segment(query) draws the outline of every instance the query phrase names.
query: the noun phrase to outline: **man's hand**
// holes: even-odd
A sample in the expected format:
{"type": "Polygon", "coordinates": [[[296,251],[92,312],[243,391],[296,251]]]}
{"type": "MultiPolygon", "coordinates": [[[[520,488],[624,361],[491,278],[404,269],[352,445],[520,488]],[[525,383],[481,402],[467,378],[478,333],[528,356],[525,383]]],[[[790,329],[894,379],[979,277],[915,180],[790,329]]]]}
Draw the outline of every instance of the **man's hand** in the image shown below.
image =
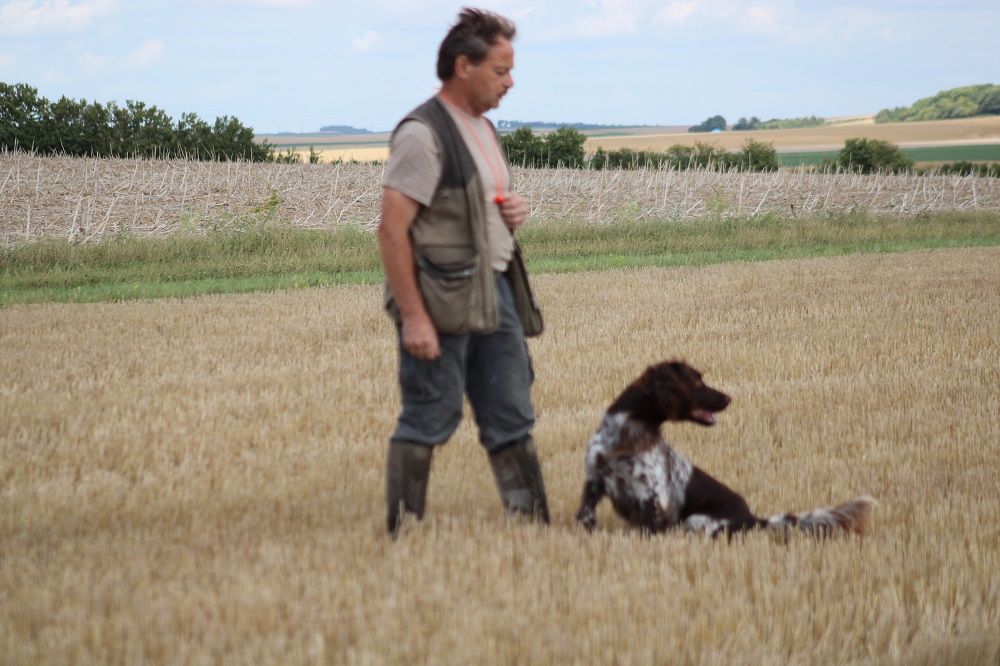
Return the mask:
{"type": "Polygon", "coordinates": [[[401,338],[404,349],[414,357],[423,360],[434,360],[440,356],[440,348],[438,335],[432,321],[425,311],[404,318],[402,324],[401,338]]]}
{"type": "Polygon", "coordinates": [[[524,223],[529,213],[529,209],[527,201],[518,194],[512,192],[508,192],[503,195],[504,199],[500,206],[500,212],[504,223],[512,233],[520,226],[524,223]]]}
{"type": "Polygon", "coordinates": [[[422,296],[418,288],[413,258],[413,250],[408,231],[419,209],[419,204],[405,195],[389,188],[383,189],[381,220],[378,230],[378,235],[383,266],[402,320],[401,341],[405,350],[418,359],[432,360],[440,356],[440,347],[437,332],[424,304],[422,296]]]}

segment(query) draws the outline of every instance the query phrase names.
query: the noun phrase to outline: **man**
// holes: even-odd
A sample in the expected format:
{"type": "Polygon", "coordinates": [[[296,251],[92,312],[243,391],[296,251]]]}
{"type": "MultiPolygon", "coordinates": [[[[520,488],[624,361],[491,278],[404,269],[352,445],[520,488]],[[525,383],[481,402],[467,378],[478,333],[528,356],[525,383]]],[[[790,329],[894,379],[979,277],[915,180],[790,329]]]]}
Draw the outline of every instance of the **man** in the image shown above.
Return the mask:
{"type": "Polygon", "coordinates": [[[510,190],[509,168],[492,124],[484,117],[512,86],[514,24],[502,17],[485,11],[464,9],[440,46],[437,65],[440,92],[406,116],[393,133],[384,179],[379,241],[386,278],[386,308],[398,325],[402,410],[390,441],[387,466],[387,524],[394,537],[407,511],[422,519],[433,448],[446,442],[460,423],[464,395],[468,395],[504,506],[511,512],[529,515],[548,523],[549,515],[541,472],[531,434],[534,418],[530,395],[533,374],[524,335],[541,333],[541,318],[531,296],[513,233],[528,217],[527,201],[510,190]]]}

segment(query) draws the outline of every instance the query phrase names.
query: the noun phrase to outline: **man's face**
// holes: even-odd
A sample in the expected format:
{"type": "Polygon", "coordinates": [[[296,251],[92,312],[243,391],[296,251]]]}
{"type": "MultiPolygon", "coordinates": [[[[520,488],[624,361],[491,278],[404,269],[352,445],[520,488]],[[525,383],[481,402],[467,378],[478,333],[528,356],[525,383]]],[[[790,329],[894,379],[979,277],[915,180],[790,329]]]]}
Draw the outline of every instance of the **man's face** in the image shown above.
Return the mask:
{"type": "Polygon", "coordinates": [[[511,72],[514,66],[514,51],[510,41],[500,37],[488,50],[485,59],[478,64],[473,64],[463,57],[459,67],[459,72],[468,96],[476,111],[480,114],[497,107],[501,99],[514,84],[511,72]]]}

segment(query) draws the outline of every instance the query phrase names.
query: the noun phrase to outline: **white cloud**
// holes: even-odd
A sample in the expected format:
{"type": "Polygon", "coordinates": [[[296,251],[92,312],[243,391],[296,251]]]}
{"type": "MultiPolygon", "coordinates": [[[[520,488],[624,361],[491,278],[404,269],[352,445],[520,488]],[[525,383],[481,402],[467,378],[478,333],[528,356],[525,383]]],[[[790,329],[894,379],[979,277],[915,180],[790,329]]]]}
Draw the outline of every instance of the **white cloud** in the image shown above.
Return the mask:
{"type": "Polygon", "coordinates": [[[573,30],[578,36],[587,37],[598,37],[628,35],[635,33],[640,8],[632,0],[599,0],[585,3],[594,10],[578,17],[573,24],[573,30]]]}
{"type": "Polygon", "coordinates": [[[697,9],[699,4],[698,0],[693,0],[689,2],[673,2],[659,10],[654,16],[654,21],[665,26],[673,26],[685,23],[697,9]]]}
{"type": "Polygon", "coordinates": [[[123,64],[128,67],[135,69],[141,69],[157,63],[162,60],[165,48],[162,40],[156,39],[150,39],[145,42],[135,51],[126,55],[123,60],[123,64]]]}
{"type": "Polygon", "coordinates": [[[314,4],[313,0],[217,0],[224,4],[230,4],[251,5],[267,7],[289,8],[310,6],[314,4]]]}
{"type": "Polygon", "coordinates": [[[139,70],[147,68],[162,61],[165,49],[163,41],[158,39],[151,39],[144,42],[134,51],[118,56],[111,56],[89,53],[83,55],[83,69],[92,75],[109,70],[139,70]]]}
{"type": "Polygon", "coordinates": [[[61,72],[51,67],[45,67],[41,73],[41,78],[44,83],[49,84],[64,84],[69,82],[71,79],[61,72]]]}
{"type": "Polygon", "coordinates": [[[85,29],[94,19],[118,10],[118,0],[83,0],[76,2],[68,0],[14,0],[0,6],[0,33],[12,35],[27,36],[45,33],[75,32],[85,29]]]}
{"type": "Polygon", "coordinates": [[[747,27],[752,30],[767,33],[775,33],[782,29],[783,22],[776,8],[765,5],[751,5],[745,10],[743,18],[747,27]]]}
{"type": "Polygon", "coordinates": [[[0,53],[0,69],[5,69],[11,66],[14,62],[14,56],[10,54],[0,53]]]}
{"type": "Polygon", "coordinates": [[[363,53],[372,51],[381,41],[381,37],[375,32],[367,29],[364,33],[352,41],[352,47],[355,51],[363,53]]]}
{"type": "Polygon", "coordinates": [[[84,70],[92,74],[96,73],[106,68],[110,62],[110,58],[90,53],[84,53],[82,62],[84,70]]]}
{"type": "Polygon", "coordinates": [[[653,24],[669,31],[680,29],[724,30],[774,39],[789,44],[802,44],[827,39],[848,39],[862,32],[872,30],[885,23],[885,17],[870,9],[858,7],[818,6],[801,6],[789,0],[687,0],[672,2],[654,13],[652,19],[653,24]]]}

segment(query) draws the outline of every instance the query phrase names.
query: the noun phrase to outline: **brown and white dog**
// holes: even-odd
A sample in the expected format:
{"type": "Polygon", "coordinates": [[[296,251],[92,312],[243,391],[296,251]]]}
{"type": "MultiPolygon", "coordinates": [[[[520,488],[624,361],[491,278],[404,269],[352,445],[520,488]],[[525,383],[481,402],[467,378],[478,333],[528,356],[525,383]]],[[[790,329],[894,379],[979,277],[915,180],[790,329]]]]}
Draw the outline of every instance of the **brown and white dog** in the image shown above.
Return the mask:
{"type": "Polygon", "coordinates": [[[577,520],[589,531],[596,526],[596,505],[605,495],[609,497],[617,513],[629,522],[649,532],[659,532],[676,527],[713,536],[757,528],[798,529],[815,534],[828,534],[838,530],[859,534],[864,531],[873,499],[861,496],[834,507],[793,514],[779,514],[766,519],[756,517],[741,496],[693,464],[666,443],[659,430],[664,421],[690,421],[706,426],[715,425],[717,413],[725,409],[732,400],[726,394],[705,384],[700,373],[683,362],[667,361],[650,367],[621,393],[608,409],[598,429],[590,441],[586,456],[586,480],[577,520]]]}

